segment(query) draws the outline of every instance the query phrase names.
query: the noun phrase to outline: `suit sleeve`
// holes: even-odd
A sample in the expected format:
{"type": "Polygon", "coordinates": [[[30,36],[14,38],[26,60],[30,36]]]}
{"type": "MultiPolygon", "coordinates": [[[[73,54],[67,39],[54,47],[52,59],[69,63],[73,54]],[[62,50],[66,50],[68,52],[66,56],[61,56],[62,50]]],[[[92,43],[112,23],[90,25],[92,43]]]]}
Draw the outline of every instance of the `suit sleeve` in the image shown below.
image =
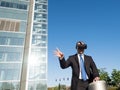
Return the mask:
{"type": "Polygon", "coordinates": [[[64,69],[70,66],[71,64],[71,58],[69,57],[66,61],[65,58],[64,58],[60,60],[59,58],[60,63],[60,67],[63,69],[64,69]]]}
{"type": "Polygon", "coordinates": [[[93,79],[96,77],[100,77],[99,76],[98,70],[95,63],[92,58],[91,56],[91,67],[92,71],[93,79]]]}

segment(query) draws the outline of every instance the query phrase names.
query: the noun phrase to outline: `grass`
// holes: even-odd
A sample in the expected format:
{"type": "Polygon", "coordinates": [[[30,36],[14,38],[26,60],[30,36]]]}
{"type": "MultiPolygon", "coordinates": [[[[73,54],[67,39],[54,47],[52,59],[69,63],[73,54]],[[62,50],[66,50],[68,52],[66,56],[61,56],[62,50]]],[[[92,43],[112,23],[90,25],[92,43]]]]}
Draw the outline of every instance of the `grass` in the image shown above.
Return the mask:
{"type": "Polygon", "coordinates": [[[110,87],[106,90],[120,90],[116,88],[118,87],[110,87]]]}

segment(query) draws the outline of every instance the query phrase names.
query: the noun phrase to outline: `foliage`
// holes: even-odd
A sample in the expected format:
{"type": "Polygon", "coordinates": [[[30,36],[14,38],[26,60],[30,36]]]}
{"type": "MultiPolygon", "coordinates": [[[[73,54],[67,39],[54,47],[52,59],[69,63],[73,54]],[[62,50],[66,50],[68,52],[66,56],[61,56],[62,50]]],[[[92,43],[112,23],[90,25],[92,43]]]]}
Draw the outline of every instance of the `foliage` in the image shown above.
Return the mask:
{"type": "Polygon", "coordinates": [[[100,77],[100,79],[106,81],[106,82],[108,85],[111,81],[110,76],[109,78],[108,72],[105,71],[105,68],[100,68],[102,69],[98,69],[100,77]]]}
{"type": "Polygon", "coordinates": [[[98,69],[100,75],[100,79],[103,80],[105,80],[108,86],[109,86],[108,90],[120,90],[120,70],[113,69],[112,73],[111,74],[111,78],[108,73],[108,72],[105,71],[105,68],[100,68],[102,69],[98,69]]]}
{"type": "Polygon", "coordinates": [[[58,86],[54,87],[54,90],[66,90],[66,85],[60,84],[58,86]]]}
{"type": "Polygon", "coordinates": [[[113,76],[111,76],[112,80],[113,81],[114,81],[116,86],[120,87],[120,71],[115,69],[114,68],[111,75],[113,76]]]}
{"type": "Polygon", "coordinates": [[[47,86],[48,85],[40,83],[38,84],[37,85],[36,90],[46,90],[47,86]]]}
{"type": "Polygon", "coordinates": [[[106,90],[120,90],[120,87],[110,87],[106,90]]]}
{"type": "Polygon", "coordinates": [[[120,90],[120,87],[118,87],[117,90],[120,90]]]}
{"type": "Polygon", "coordinates": [[[106,90],[117,90],[117,87],[110,87],[106,90]]]}

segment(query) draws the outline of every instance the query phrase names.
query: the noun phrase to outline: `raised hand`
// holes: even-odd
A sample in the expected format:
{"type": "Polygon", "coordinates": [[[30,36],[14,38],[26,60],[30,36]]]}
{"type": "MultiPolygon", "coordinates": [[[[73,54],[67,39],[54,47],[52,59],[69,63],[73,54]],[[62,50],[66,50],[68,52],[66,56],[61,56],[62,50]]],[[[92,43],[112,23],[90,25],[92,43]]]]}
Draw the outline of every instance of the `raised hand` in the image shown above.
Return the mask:
{"type": "Polygon", "coordinates": [[[57,48],[56,49],[54,52],[55,56],[60,57],[58,58],[62,58],[64,56],[62,52],[57,48]]]}

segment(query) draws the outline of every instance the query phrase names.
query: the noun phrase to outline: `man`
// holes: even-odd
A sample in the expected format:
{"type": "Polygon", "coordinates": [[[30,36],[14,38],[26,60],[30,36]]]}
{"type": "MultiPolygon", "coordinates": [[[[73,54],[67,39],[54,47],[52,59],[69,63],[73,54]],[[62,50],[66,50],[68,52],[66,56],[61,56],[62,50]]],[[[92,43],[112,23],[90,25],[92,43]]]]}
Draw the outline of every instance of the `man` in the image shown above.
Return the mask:
{"type": "Polygon", "coordinates": [[[58,49],[55,51],[55,55],[59,58],[61,68],[64,69],[70,66],[72,69],[72,75],[71,86],[71,90],[88,90],[88,86],[90,82],[94,81],[98,81],[99,79],[99,74],[96,66],[91,56],[86,55],[84,54],[84,50],[87,49],[87,44],[83,43],[85,42],[79,41],[76,44],[76,46],[77,54],[69,56],[70,57],[66,60],[65,61],[64,54],[58,49]]]}

